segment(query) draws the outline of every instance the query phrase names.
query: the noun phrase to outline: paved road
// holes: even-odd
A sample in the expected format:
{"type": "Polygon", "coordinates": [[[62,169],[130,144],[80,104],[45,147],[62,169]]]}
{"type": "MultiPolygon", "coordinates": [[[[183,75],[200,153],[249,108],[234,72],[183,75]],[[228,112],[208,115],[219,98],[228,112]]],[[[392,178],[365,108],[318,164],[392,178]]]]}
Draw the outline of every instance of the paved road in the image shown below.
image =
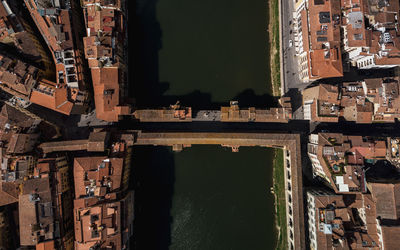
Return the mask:
{"type": "Polygon", "coordinates": [[[293,118],[296,119],[302,120],[304,117],[302,109],[302,101],[301,90],[308,86],[308,83],[304,83],[300,81],[298,71],[297,59],[294,44],[293,16],[294,1],[292,0],[281,0],[281,11],[280,15],[281,19],[282,37],[282,50],[283,56],[281,59],[283,66],[283,71],[284,91],[285,95],[291,97],[292,102],[292,106],[294,114],[293,118]],[[293,40],[293,47],[289,47],[289,40],[293,40]]]}
{"type": "Polygon", "coordinates": [[[285,89],[286,94],[291,88],[298,89],[303,89],[307,84],[302,83],[299,78],[298,75],[297,58],[295,54],[294,40],[293,19],[293,10],[294,6],[293,0],[281,0],[282,8],[281,18],[282,24],[282,34],[283,62],[285,89]],[[293,40],[293,47],[289,47],[289,40],[293,40]]]}

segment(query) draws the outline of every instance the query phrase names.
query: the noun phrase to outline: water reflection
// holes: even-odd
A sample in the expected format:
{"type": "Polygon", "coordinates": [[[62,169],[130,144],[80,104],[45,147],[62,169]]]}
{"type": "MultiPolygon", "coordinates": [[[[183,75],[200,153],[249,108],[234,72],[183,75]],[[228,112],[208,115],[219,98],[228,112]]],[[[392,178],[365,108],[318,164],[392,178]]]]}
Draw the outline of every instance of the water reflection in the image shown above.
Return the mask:
{"type": "Polygon", "coordinates": [[[270,96],[269,71],[269,58],[266,27],[267,23],[267,2],[260,0],[250,2],[242,0],[209,0],[199,1],[161,0],[138,0],[135,8],[135,15],[130,15],[130,52],[130,81],[131,93],[136,99],[138,107],[155,107],[168,105],[179,100],[185,105],[189,105],[196,109],[203,108],[215,108],[233,99],[238,100],[245,106],[256,106],[261,107],[275,105],[275,100],[270,96]]]}
{"type": "Polygon", "coordinates": [[[136,203],[137,207],[136,224],[136,243],[137,249],[267,249],[275,244],[276,233],[274,227],[274,199],[269,190],[272,184],[272,149],[258,148],[241,148],[239,153],[233,153],[229,150],[215,146],[196,146],[179,153],[174,153],[163,147],[139,147],[134,149],[134,171],[136,186],[136,203]]]}

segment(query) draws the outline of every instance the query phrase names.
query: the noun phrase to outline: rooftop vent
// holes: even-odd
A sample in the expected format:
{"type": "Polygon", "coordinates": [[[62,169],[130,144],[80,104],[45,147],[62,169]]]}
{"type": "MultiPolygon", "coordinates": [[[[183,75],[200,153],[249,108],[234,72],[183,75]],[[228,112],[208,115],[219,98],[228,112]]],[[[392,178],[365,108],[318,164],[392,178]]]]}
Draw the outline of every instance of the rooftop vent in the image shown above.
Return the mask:
{"type": "Polygon", "coordinates": [[[91,223],[95,223],[94,222],[99,220],[99,215],[98,214],[95,214],[91,215],[91,223]]]}
{"type": "Polygon", "coordinates": [[[36,193],[32,193],[34,194],[30,194],[29,197],[29,201],[32,202],[36,202],[40,201],[40,198],[38,194],[36,193]]]}
{"type": "Polygon", "coordinates": [[[100,169],[104,169],[106,165],[105,166],[105,162],[101,162],[99,166],[100,169]]]}
{"type": "Polygon", "coordinates": [[[320,12],[319,15],[319,22],[322,23],[330,23],[330,12],[320,12]]]}
{"type": "Polygon", "coordinates": [[[332,147],[326,146],[324,147],[323,148],[323,155],[333,155],[334,153],[334,148],[332,147]]]}
{"type": "Polygon", "coordinates": [[[331,51],[328,50],[324,51],[324,57],[325,59],[329,59],[330,57],[330,52],[331,51]]]}
{"type": "Polygon", "coordinates": [[[114,94],[114,89],[107,89],[109,90],[104,90],[104,94],[105,96],[114,94]]]}
{"type": "Polygon", "coordinates": [[[340,21],[340,15],[337,14],[333,14],[332,19],[332,21],[336,23],[336,22],[340,21]]]}
{"type": "Polygon", "coordinates": [[[389,6],[389,2],[386,0],[379,0],[378,2],[378,6],[379,8],[383,8],[387,6],[389,6]]]}
{"type": "Polygon", "coordinates": [[[323,233],[326,234],[332,234],[332,225],[330,224],[324,224],[323,227],[323,233]]]}
{"type": "Polygon", "coordinates": [[[351,85],[349,86],[347,86],[347,91],[352,92],[356,92],[357,90],[357,86],[351,85]]]}
{"type": "Polygon", "coordinates": [[[101,247],[100,243],[96,243],[96,244],[89,248],[89,250],[96,250],[100,249],[100,245],[101,247]]]}
{"type": "Polygon", "coordinates": [[[388,43],[392,42],[392,38],[390,34],[391,33],[386,32],[382,34],[382,38],[384,43],[388,43]]]}
{"type": "Polygon", "coordinates": [[[354,34],[354,40],[363,40],[363,34],[354,34]]]}
{"type": "Polygon", "coordinates": [[[363,18],[363,13],[359,11],[355,12],[350,12],[348,15],[348,20],[349,24],[351,24],[353,29],[358,29],[362,28],[363,18]]]}

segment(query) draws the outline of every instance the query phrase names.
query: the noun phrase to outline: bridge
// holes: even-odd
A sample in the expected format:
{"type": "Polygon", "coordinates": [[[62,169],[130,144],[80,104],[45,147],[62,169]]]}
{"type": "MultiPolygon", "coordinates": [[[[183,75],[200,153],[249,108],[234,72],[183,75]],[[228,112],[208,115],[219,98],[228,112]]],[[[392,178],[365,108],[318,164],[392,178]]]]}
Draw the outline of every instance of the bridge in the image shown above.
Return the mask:
{"type": "Polygon", "coordinates": [[[194,121],[213,122],[217,121],[222,122],[264,122],[287,123],[292,117],[292,110],[290,100],[287,96],[279,99],[280,107],[264,109],[257,109],[252,107],[241,109],[237,101],[231,101],[229,106],[220,108],[220,110],[204,110],[194,111],[189,107],[181,107],[178,103],[162,109],[143,109],[135,110],[132,115],[136,119],[142,122],[190,122],[194,121]]]}

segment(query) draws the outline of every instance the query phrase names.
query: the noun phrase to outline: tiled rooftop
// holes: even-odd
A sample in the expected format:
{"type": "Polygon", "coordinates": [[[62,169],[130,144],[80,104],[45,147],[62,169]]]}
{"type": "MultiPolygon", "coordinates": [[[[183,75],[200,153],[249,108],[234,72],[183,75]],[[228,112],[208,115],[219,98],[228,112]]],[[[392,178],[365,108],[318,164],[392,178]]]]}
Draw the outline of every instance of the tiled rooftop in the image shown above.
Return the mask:
{"type": "Polygon", "coordinates": [[[336,192],[347,193],[361,192],[365,193],[367,192],[365,170],[365,161],[378,160],[386,159],[387,150],[386,141],[366,137],[356,136],[346,136],[341,134],[327,133],[319,133],[318,136],[317,150],[309,144],[309,150],[308,152],[316,156],[322,169],[318,171],[317,168],[313,170],[317,175],[322,171],[324,176],[328,177],[329,184],[336,192]]]}
{"type": "Polygon", "coordinates": [[[87,37],[84,38],[85,56],[91,69],[96,110],[96,114],[98,118],[106,121],[118,121],[121,115],[129,115],[131,112],[130,107],[124,104],[126,75],[124,61],[121,57],[124,53],[124,46],[126,33],[124,26],[125,19],[124,14],[121,10],[122,6],[121,1],[83,1],[85,19],[87,30],[87,37]]]}
{"type": "Polygon", "coordinates": [[[399,25],[397,18],[399,11],[399,2],[395,0],[380,1],[376,0],[363,0],[351,1],[343,0],[341,2],[344,18],[344,31],[345,35],[344,40],[345,51],[349,56],[349,60],[355,64],[360,68],[374,68],[382,66],[394,66],[400,63],[400,34],[397,32],[399,25]]]}
{"type": "Polygon", "coordinates": [[[316,121],[333,122],[337,122],[339,117],[345,118],[343,120],[359,123],[386,122],[393,122],[400,117],[400,97],[399,93],[400,83],[398,77],[385,77],[387,78],[367,79],[361,82],[344,82],[341,88],[332,85],[322,84],[303,90],[303,104],[305,108],[305,113],[306,119],[316,121]]]}
{"type": "Polygon", "coordinates": [[[73,42],[73,35],[70,10],[66,6],[64,2],[54,2],[44,1],[24,0],[32,17],[42,36],[46,42],[52,55],[54,61],[56,72],[56,83],[43,79],[34,88],[31,98],[31,102],[35,103],[61,113],[68,115],[72,113],[81,113],[85,111],[85,107],[86,94],[82,91],[84,83],[82,81],[82,66],[78,61],[82,60],[79,57],[73,42]],[[77,100],[77,93],[81,96],[77,100]]]}
{"type": "Polygon", "coordinates": [[[367,195],[350,196],[346,195],[338,195],[330,193],[315,191],[313,190],[308,192],[309,215],[313,216],[309,220],[309,225],[312,229],[310,233],[312,249],[341,249],[380,249],[381,245],[377,229],[376,216],[374,212],[374,203],[369,203],[370,199],[367,195]],[[366,216],[358,216],[364,212],[366,216]],[[313,201],[309,198],[313,197],[313,201]],[[313,238],[315,234],[316,238],[313,238]]]}
{"type": "Polygon", "coordinates": [[[93,157],[74,158],[74,172],[75,194],[75,198],[88,197],[106,197],[107,194],[119,191],[121,187],[122,175],[124,160],[123,158],[94,157],[93,157]]]}
{"type": "Polygon", "coordinates": [[[38,72],[39,74],[39,69],[20,60],[4,52],[0,52],[0,87],[4,90],[12,95],[28,100],[33,87],[36,83],[38,72]]]}
{"type": "Polygon", "coordinates": [[[301,15],[303,50],[307,52],[308,68],[308,75],[310,80],[333,77],[339,77],[343,76],[342,58],[340,44],[341,39],[340,34],[341,17],[340,0],[326,1],[328,0],[312,0],[307,2],[309,7],[302,10],[301,15]]]}

